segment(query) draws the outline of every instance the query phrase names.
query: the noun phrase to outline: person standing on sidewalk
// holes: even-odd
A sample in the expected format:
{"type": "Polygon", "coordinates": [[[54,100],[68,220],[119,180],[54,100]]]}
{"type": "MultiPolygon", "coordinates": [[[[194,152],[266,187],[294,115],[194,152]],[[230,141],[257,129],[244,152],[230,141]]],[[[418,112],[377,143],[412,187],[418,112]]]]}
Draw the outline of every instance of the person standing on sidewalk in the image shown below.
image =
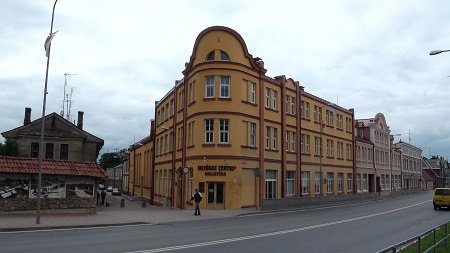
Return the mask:
{"type": "Polygon", "coordinates": [[[106,194],[105,190],[103,189],[101,193],[101,204],[104,205],[105,204],[105,200],[106,194]]]}
{"type": "Polygon", "coordinates": [[[202,201],[202,196],[200,192],[197,190],[199,189],[195,189],[195,194],[191,197],[191,201],[194,200],[195,204],[195,209],[194,213],[195,217],[196,215],[200,215],[200,211],[199,206],[201,199],[202,201]]]}

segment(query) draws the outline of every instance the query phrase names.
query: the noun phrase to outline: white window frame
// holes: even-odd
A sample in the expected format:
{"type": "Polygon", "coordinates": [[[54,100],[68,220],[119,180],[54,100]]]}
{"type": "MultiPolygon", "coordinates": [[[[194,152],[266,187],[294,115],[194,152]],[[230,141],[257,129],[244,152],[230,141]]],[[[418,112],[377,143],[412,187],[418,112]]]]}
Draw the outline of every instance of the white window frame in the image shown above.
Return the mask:
{"type": "Polygon", "coordinates": [[[205,142],[206,144],[210,144],[214,143],[214,120],[212,119],[205,119],[205,142]]]}
{"type": "Polygon", "coordinates": [[[249,146],[254,147],[256,146],[256,123],[250,122],[249,125],[249,146]]]}
{"type": "Polygon", "coordinates": [[[277,198],[277,171],[275,170],[271,170],[267,169],[265,175],[265,199],[273,199],[277,198]]]}
{"type": "Polygon", "coordinates": [[[352,175],[351,173],[347,173],[347,192],[352,192],[352,187],[353,189],[352,183],[353,179],[352,181],[352,175]]]}
{"type": "Polygon", "coordinates": [[[272,150],[277,150],[278,146],[278,140],[277,142],[278,133],[277,128],[273,128],[272,143],[272,150]]]}
{"type": "Polygon", "coordinates": [[[295,195],[295,171],[286,171],[286,194],[287,196],[291,196],[295,195]]]}
{"type": "Polygon", "coordinates": [[[271,103],[270,102],[270,93],[271,93],[269,88],[266,87],[265,90],[265,108],[270,108],[271,103]]]}
{"type": "Polygon", "coordinates": [[[256,83],[252,82],[249,82],[249,99],[250,101],[248,102],[255,104],[256,102],[256,83]]]}
{"type": "Polygon", "coordinates": [[[344,192],[343,191],[343,173],[338,173],[338,190],[336,190],[340,193],[344,192]]]}
{"type": "Polygon", "coordinates": [[[302,183],[301,190],[301,194],[304,195],[308,195],[309,193],[309,180],[310,172],[308,171],[302,171],[301,174],[301,185],[302,183]]]}
{"type": "Polygon", "coordinates": [[[272,109],[276,111],[277,109],[277,98],[278,96],[277,91],[273,90],[272,90],[271,94],[272,98],[271,96],[272,104],[272,109]]]}
{"type": "Polygon", "coordinates": [[[271,127],[266,126],[266,132],[265,136],[266,134],[265,139],[266,139],[265,143],[265,147],[266,149],[270,149],[271,143],[271,127]]]}
{"type": "Polygon", "coordinates": [[[214,81],[215,77],[213,76],[206,76],[205,85],[205,98],[214,98],[214,81]]]}
{"type": "Polygon", "coordinates": [[[334,175],[334,173],[332,172],[328,172],[327,175],[327,194],[333,193],[334,175]]]}
{"type": "Polygon", "coordinates": [[[315,172],[315,194],[317,195],[321,193],[321,189],[322,185],[321,180],[321,172],[315,172]]]}
{"type": "Polygon", "coordinates": [[[230,128],[229,123],[229,119],[220,119],[219,132],[219,143],[224,144],[230,143],[229,142],[229,130],[230,128]]]}
{"type": "Polygon", "coordinates": [[[220,97],[223,98],[230,98],[231,86],[231,77],[229,76],[220,76],[220,97]]]}

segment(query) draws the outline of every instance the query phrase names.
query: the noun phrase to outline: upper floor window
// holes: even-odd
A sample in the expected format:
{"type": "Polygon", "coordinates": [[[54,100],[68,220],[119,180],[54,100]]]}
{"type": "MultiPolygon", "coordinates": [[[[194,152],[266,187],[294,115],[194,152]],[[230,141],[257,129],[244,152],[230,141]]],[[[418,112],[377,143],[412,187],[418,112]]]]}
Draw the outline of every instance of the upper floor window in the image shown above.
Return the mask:
{"type": "Polygon", "coordinates": [[[68,160],[68,155],[69,149],[68,144],[60,144],[60,160],[68,160]]]}
{"type": "Polygon", "coordinates": [[[52,143],[46,143],[45,152],[45,159],[51,159],[55,158],[53,157],[54,151],[53,153],[54,149],[54,144],[52,143]]]}
{"type": "Polygon", "coordinates": [[[210,98],[214,97],[214,76],[206,76],[205,89],[205,96],[206,98],[210,98]]]}
{"type": "Polygon", "coordinates": [[[249,102],[254,103],[256,103],[256,83],[250,82],[249,87],[249,102]]]}
{"type": "Polygon", "coordinates": [[[220,119],[220,130],[219,128],[220,134],[220,138],[219,142],[222,143],[229,143],[229,120],[227,119],[220,119]]]}
{"type": "Polygon", "coordinates": [[[35,158],[39,157],[39,143],[36,142],[32,142],[31,145],[31,157],[35,158]]]}
{"type": "Polygon", "coordinates": [[[214,61],[215,59],[215,50],[211,51],[210,53],[208,53],[206,61],[214,61]]]}
{"type": "Polygon", "coordinates": [[[273,90],[272,91],[272,108],[273,110],[277,110],[277,91],[273,90]]]}
{"type": "Polygon", "coordinates": [[[225,98],[229,98],[230,96],[230,76],[221,76],[220,89],[220,97],[225,98]]]}
{"type": "Polygon", "coordinates": [[[266,108],[270,108],[270,90],[269,88],[265,88],[265,106],[266,108]]]}
{"type": "Polygon", "coordinates": [[[220,49],[221,60],[224,61],[230,61],[230,59],[229,55],[225,52],[221,50],[220,49]]]}
{"type": "Polygon", "coordinates": [[[213,119],[206,119],[205,122],[205,143],[213,143],[214,141],[214,123],[213,119]]]}

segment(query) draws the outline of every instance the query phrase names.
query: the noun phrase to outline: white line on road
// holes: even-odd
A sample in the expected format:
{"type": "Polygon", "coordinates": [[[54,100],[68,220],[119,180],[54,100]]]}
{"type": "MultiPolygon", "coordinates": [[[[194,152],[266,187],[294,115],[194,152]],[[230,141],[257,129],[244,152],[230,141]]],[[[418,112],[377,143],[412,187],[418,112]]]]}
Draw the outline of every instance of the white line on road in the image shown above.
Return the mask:
{"type": "Polygon", "coordinates": [[[147,253],[162,252],[199,247],[208,246],[239,241],[247,240],[266,237],[285,234],[325,227],[360,220],[387,214],[413,207],[424,204],[430,202],[430,200],[411,205],[382,212],[377,213],[369,215],[332,222],[325,223],[303,227],[292,229],[273,232],[233,238],[198,243],[166,247],[147,250],[126,252],[127,253],[147,253]]]}

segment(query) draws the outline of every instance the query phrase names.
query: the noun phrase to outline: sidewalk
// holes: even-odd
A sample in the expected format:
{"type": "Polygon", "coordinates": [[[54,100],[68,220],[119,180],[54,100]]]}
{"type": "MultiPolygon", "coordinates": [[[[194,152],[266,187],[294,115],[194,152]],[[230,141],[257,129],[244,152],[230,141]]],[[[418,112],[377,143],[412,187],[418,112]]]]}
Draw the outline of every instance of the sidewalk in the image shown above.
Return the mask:
{"type": "Polygon", "coordinates": [[[173,208],[153,206],[147,203],[146,207],[142,207],[142,202],[138,200],[134,200],[126,195],[121,196],[114,196],[108,195],[107,198],[111,206],[97,206],[97,214],[78,214],[74,213],[62,214],[51,214],[41,213],[40,218],[40,224],[36,224],[36,212],[24,214],[12,214],[0,215],[0,231],[8,231],[32,229],[66,228],[71,227],[81,227],[136,224],[140,224],[144,223],[155,224],[184,221],[203,219],[209,219],[227,217],[233,217],[238,215],[247,213],[258,212],[255,208],[243,209],[221,210],[201,210],[201,216],[193,216],[193,209],[187,209],[181,210],[177,208],[173,208]],[[122,197],[125,201],[125,207],[121,208],[119,203],[122,197]]]}

